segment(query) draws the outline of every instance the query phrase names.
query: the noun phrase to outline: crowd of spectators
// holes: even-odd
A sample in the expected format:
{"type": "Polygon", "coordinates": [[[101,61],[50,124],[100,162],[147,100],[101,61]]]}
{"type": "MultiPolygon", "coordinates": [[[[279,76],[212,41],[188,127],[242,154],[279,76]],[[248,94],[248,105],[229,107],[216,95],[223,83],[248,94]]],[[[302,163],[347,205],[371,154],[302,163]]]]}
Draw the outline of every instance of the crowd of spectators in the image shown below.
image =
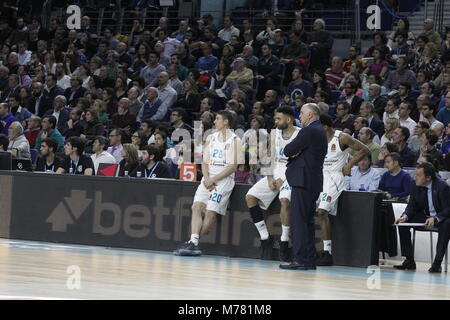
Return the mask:
{"type": "MultiPolygon", "coordinates": [[[[407,19],[400,19],[393,34],[373,33],[373,44],[363,53],[357,43],[351,46],[346,57],[330,56],[334,41],[323,20],[318,18],[306,30],[301,17],[304,10],[300,10],[290,30],[280,29],[277,17],[267,16],[264,29],[257,29],[248,18],[240,25],[234,25],[232,17],[228,16],[217,22],[208,14],[200,20],[180,20],[178,29],[169,29],[168,18],[162,17],[156,26],[143,26],[139,17],[134,18],[131,33],[121,34],[107,26],[98,35],[88,16],[82,16],[80,30],[68,30],[62,21],[52,19],[48,30],[43,28],[38,18],[26,19],[19,17],[12,21],[4,17],[0,18],[0,131],[2,140],[8,139],[8,149],[14,157],[33,158],[33,148],[40,154],[39,159],[34,159],[36,170],[78,174],[96,174],[100,162],[120,164],[119,175],[168,177],[179,178],[179,166],[183,158],[182,138],[173,133],[180,129],[187,131],[195,142],[194,127],[204,133],[214,126],[215,112],[227,108],[234,116],[234,129],[243,129],[248,141],[270,132],[274,125],[273,112],[280,105],[292,106],[298,119],[302,104],[316,102],[322,113],[332,115],[334,128],[348,133],[368,146],[371,152],[370,158],[362,161],[353,177],[363,177],[371,165],[386,166],[389,176],[383,176],[379,185],[392,195],[404,196],[399,189],[404,185],[393,178],[401,167],[412,167],[427,158],[439,170],[450,170],[450,32],[443,36],[433,31],[433,21],[426,20],[422,34],[412,34],[407,19]],[[392,180],[396,180],[394,189],[390,189],[392,180]]],[[[242,183],[253,183],[259,179],[261,164],[247,164],[240,166],[235,178],[242,183]]],[[[192,154],[195,158],[201,150],[193,146],[192,154]]],[[[364,184],[348,180],[347,187],[364,184]]]]}

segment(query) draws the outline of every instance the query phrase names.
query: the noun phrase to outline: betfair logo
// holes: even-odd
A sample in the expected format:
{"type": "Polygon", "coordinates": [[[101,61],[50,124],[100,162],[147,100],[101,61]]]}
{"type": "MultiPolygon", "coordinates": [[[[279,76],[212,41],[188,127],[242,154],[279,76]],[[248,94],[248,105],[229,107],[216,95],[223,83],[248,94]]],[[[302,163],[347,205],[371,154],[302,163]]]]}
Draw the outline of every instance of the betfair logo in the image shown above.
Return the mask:
{"type": "Polygon", "coordinates": [[[80,190],[72,190],[71,197],[64,197],[63,201],[58,204],[47,219],[46,222],[52,224],[52,230],[58,232],[66,232],[68,224],[74,224],[75,220],[78,220],[81,216],[86,210],[92,201],[93,200],[86,197],[86,191],[80,190]]]}

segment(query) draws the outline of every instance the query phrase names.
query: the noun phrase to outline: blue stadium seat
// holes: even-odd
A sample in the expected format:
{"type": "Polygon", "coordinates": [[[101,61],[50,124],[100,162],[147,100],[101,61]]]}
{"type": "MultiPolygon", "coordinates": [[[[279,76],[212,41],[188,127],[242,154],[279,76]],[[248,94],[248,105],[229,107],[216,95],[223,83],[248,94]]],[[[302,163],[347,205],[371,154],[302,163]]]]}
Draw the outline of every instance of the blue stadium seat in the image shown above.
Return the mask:
{"type": "Polygon", "coordinates": [[[39,155],[39,151],[35,149],[30,149],[32,163],[33,165],[36,164],[37,159],[39,155]]]}

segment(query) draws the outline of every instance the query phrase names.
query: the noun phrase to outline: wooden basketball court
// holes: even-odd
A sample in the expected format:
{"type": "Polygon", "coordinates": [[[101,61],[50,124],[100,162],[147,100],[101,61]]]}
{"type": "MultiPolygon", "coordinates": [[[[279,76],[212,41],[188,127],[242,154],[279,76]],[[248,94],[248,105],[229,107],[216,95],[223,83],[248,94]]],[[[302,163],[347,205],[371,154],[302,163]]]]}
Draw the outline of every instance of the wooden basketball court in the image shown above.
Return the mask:
{"type": "MultiPolygon", "coordinates": [[[[161,252],[60,244],[0,239],[0,299],[183,299],[283,299],[447,299],[450,295],[450,281],[447,274],[431,275],[427,273],[428,264],[419,264],[416,272],[393,271],[392,266],[382,266],[379,273],[380,277],[379,289],[368,289],[368,278],[375,275],[362,268],[336,267],[320,267],[315,271],[289,271],[279,270],[277,262],[215,256],[189,257],[177,257],[168,252],[161,252]]],[[[376,287],[376,282],[369,280],[369,286],[376,287]]]]}

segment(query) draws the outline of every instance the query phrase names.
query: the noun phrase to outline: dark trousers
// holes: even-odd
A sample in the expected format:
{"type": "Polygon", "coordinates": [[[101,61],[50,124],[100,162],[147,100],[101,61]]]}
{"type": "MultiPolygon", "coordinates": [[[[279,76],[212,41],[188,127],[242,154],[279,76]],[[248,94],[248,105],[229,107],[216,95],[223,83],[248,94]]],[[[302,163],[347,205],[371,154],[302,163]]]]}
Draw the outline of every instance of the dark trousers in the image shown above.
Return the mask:
{"type": "MultiPolygon", "coordinates": [[[[448,243],[450,239],[450,219],[447,219],[437,224],[438,232],[438,241],[436,247],[436,252],[435,261],[442,262],[443,259],[448,246],[448,243]]],[[[402,256],[404,256],[409,260],[414,260],[414,251],[412,245],[411,235],[410,228],[404,227],[399,227],[399,235],[400,239],[401,249],[402,256]]],[[[427,218],[424,214],[420,215],[416,215],[413,219],[406,221],[412,223],[424,223],[427,218]]],[[[420,227],[414,229],[421,231],[428,230],[420,227]]]]}
{"type": "Polygon", "coordinates": [[[293,247],[293,261],[303,264],[310,265],[315,265],[316,260],[315,237],[315,231],[314,216],[316,208],[316,201],[320,192],[312,192],[302,188],[293,187],[291,197],[291,223],[293,247]]]}

